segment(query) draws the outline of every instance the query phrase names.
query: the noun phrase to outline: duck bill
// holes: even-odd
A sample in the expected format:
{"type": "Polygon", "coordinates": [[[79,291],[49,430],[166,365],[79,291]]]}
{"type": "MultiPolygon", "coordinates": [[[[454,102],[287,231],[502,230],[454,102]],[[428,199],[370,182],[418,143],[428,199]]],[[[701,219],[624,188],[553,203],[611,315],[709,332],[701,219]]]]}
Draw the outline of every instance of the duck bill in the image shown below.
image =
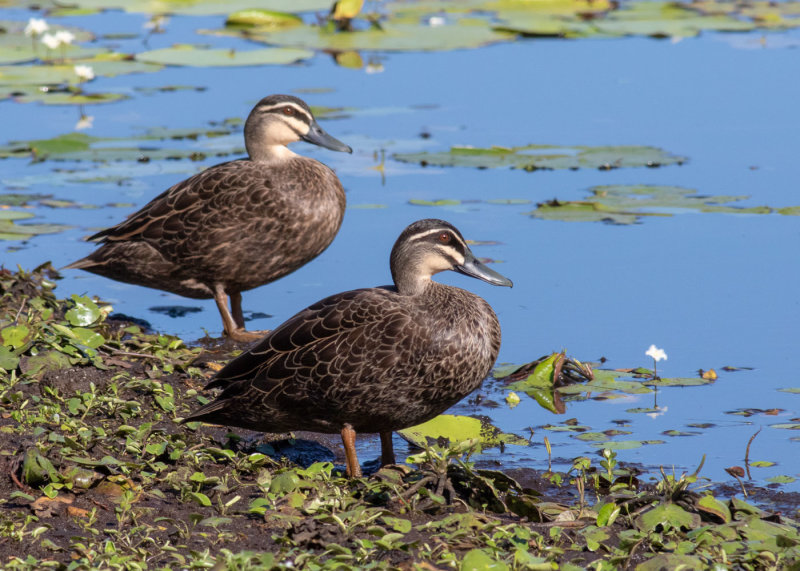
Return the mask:
{"type": "Polygon", "coordinates": [[[302,139],[307,142],[335,151],[352,153],[352,148],[328,134],[320,127],[316,121],[313,121],[308,132],[302,139]]]}
{"type": "Polygon", "coordinates": [[[455,271],[484,281],[494,285],[512,287],[513,282],[499,273],[493,270],[474,257],[471,252],[467,252],[467,256],[464,263],[454,267],[455,271]]]}

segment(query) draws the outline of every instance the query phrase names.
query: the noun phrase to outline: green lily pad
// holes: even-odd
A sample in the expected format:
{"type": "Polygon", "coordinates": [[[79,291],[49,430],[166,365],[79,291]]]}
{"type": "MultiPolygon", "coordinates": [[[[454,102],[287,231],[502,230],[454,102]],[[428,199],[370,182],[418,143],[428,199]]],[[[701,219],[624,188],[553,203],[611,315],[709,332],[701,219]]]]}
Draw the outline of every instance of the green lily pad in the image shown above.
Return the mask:
{"type": "Polygon", "coordinates": [[[58,233],[70,228],[72,226],[57,224],[15,224],[13,220],[0,219],[0,240],[25,240],[37,235],[53,233],[58,233]]]}
{"type": "MultiPolygon", "coordinates": [[[[51,34],[61,31],[68,31],[73,34],[75,38],[72,44],[53,50],[48,49],[42,42],[40,38],[27,37],[24,32],[27,22],[21,21],[0,20],[0,27],[3,31],[0,35],[0,64],[15,64],[38,60],[58,60],[63,57],[71,59],[87,57],[99,52],[98,48],[87,48],[79,44],[93,40],[93,34],[87,31],[75,28],[56,25],[49,21],[50,28],[45,32],[51,34]]],[[[73,78],[77,78],[73,70],[73,78]]]]}
{"type": "Polygon", "coordinates": [[[467,416],[451,415],[441,415],[425,423],[398,431],[401,436],[408,441],[418,446],[423,447],[428,444],[429,439],[436,440],[443,437],[453,444],[474,439],[480,440],[483,447],[487,448],[497,446],[501,444],[513,444],[527,446],[528,441],[513,434],[503,433],[493,426],[486,420],[467,416]]]}
{"type": "Polygon", "coordinates": [[[786,484],[795,482],[796,478],[792,476],[784,475],[778,475],[780,476],[775,476],[767,479],[768,482],[780,484],[786,484]]]}
{"type": "Polygon", "coordinates": [[[302,24],[302,19],[294,14],[267,10],[255,9],[249,9],[230,13],[224,25],[231,27],[262,28],[269,28],[276,29],[296,26],[302,24]]]}
{"type": "Polygon", "coordinates": [[[795,430],[800,430],[800,423],[779,423],[777,424],[773,424],[769,426],[772,428],[784,429],[795,430]]]}
{"type": "Polygon", "coordinates": [[[25,157],[32,156],[37,159],[108,162],[115,161],[139,161],[144,157],[150,160],[179,159],[186,158],[194,160],[205,158],[206,154],[218,157],[244,153],[240,136],[234,141],[233,128],[228,126],[216,126],[211,128],[197,129],[170,129],[154,128],[137,137],[131,138],[101,138],[81,133],[71,133],[41,140],[13,141],[5,145],[0,145],[0,158],[25,157]],[[197,144],[190,148],[182,147],[163,148],[156,145],[155,141],[189,140],[193,141],[200,138],[216,140],[204,142],[205,147],[197,144]],[[230,139],[222,139],[222,136],[230,136],[230,139]]]}
{"type": "Polygon", "coordinates": [[[205,33],[218,35],[237,36],[279,46],[338,52],[369,51],[445,51],[478,47],[514,39],[514,34],[493,30],[487,20],[475,18],[462,18],[450,25],[434,27],[393,19],[381,24],[380,28],[372,28],[347,32],[338,32],[334,29],[312,25],[304,25],[278,30],[251,28],[242,31],[228,28],[221,30],[210,30],[205,33]]]}
{"type": "Polygon", "coordinates": [[[635,440],[629,440],[625,441],[608,441],[591,445],[598,448],[607,448],[611,450],[626,450],[635,449],[645,445],[650,445],[663,444],[666,442],[662,440],[643,440],[639,441],[635,440]]]}
{"type": "Polygon", "coordinates": [[[505,167],[533,171],[541,169],[551,170],[588,168],[605,170],[630,167],[656,167],[684,163],[687,159],[654,147],[640,146],[622,146],[600,147],[576,146],[569,147],[561,146],[532,144],[525,146],[507,148],[503,147],[480,148],[466,147],[453,147],[447,152],[398,153],[391,155],[393,159],[403,162],[418,163],[424,166],[488,168],[498,168],[505,167]]]}
{"type": "Polygon", "coordinates": [[[746,196],[700,196],[695,190],[669,186],[631,185],[596,186],[590,189],[591,195],[584,200],[563,202],[555,200],[537,205],[536,209],[526,213],[535,218],[573,222],[608,222],[616,224],[633,224],[648,216],[670,216],[683,212],[694,212],[740,214],[769,214],[777,211],[765,206],[755,207],[745,207],[731,206],[727,204],[750,198],[746,196]]]}
{"type": "Polygon", "coordinates": [[[267,65],[284,65],[313,57],[315,53],[308,50],[289,48],[268,48],[244,51],[221,49],[211,49],[188,45],[178,45],[172,47],[145,52],[135,55],[138,61],[154,64],[177,66],[204,67],[225,67],[267,65]]]}
{"type": "Polygon", "coordinates": [[[792,387],[788,388],[784,388],[778,389],[779,391],[784,392],[795,394],[800,394],[800,387],[792,387]]]}
{"type": "MultiPolygon", "coordinates": [[[[253,0],[229,0],[225,2],[219,2],[215,0],[77,0],[69,3],[70,10],[120,10],[131,13],[197,15],[206,15],[223,14],[253,8],[254,4],[253,0]]],[[[330,0],[266,0],[258,3],[260,8],[277,11],[298,13],[316,11],[326,11],[330,9],[331,4],[330,0]]]]}

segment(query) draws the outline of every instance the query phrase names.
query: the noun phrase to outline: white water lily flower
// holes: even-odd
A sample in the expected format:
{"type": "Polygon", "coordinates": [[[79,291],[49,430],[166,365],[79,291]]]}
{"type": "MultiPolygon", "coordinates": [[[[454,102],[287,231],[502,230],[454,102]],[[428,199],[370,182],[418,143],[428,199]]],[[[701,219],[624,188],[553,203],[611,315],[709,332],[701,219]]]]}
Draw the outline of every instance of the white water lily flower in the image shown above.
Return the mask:
{"type": "Polygon", "coordinates": [[[52,34],[44,34],[41,39],[42,42],[48,49],[53,50],[57,49],[60,45],[60,41],[52,34]]]}
{"type": "MultiPolygon", "coordinates": [[[[76,131],[92,128],[93,124],[94,116],[82,115],[79,120],[75,126],[76,131]]],[[[105,306],[108,307],[110,312],[111,306],[105,306]]],[[[106,308],[101,308],[101,313],[104,309],[106,308]]]]}
{"type": "Polygon", "coordinates": [[[44,19],[30,18],[24,30],[25,36],[38,36],[44,33],[50,28],[44,19]]]}
{"type": "Polygon", "coordinates": [[[75,35],[67,30],[60,30],[55,33],[55,37],[61,45],[68,45],[72,43],[75,39],[75,35]]]}
{"type": "Polygon", "coordinates": [[[657,362],[661,360],[667,360],[667,355],[663,349],[659,348],[658,349],[653,343],[646,352],[646,355],[651,357],[657,362]]]}
{"type": "Polygon", "coordinates": [[[95,78],[95,74],[92,67],[87,65],[74,65],[74,71],[81,81],[90,81],[95,78]]]}
{"type": "Polygon", "coordinates": [[[446,24],[446,19],[440,16],[433,16],[428,19],[428,25],[431,27],[438,27],[442,26],[446,24]]]}

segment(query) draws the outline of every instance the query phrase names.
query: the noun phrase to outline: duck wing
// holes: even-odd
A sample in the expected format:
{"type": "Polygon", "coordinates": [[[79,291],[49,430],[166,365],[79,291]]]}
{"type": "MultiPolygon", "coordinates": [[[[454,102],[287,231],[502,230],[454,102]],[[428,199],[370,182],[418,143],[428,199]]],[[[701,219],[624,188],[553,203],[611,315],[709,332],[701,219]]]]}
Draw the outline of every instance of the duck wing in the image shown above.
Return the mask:
{"type": "Polygon", "coordinates": [[[403,335],[413,324],[415,317],[398,299],[394,288],[371,288],[340,293],[322,300],[298,313],[272,332],[255,346],[232,361],[214,376],[206,388],[224,388],[215,401],[194,412],[188,419],[220,420],[268,431],[280,430],[285,426],[301,427],[305,420],[304,414],[315,416],[307,419],[309,423],[334,417],[338,411],[357,401],[374,388],[374,383],[399,365],[414,368],[411,363],[418,355],[421,359],[430,343],[425,335],[403,335]],[[243,417],[255,418],[258,414],[252,408],[260,408],[262,421],[257,427],[254,421],[242,421],[243,417]],[[241,412],[241,417],[234,416],[235,411],[241,412]]]}

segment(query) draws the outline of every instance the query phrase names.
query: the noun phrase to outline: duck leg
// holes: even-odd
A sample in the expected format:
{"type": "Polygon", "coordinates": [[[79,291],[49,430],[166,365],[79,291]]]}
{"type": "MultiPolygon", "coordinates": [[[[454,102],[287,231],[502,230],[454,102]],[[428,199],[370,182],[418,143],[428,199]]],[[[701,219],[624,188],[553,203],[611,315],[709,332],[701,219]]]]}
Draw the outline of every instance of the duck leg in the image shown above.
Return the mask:
{"type": "Polygon", "coordinates": [[[245,326],[242,308],[241,306],[242,300],[242,296],[240,292],[230,293],[230,299],[231,311],[233,319],[237,327],[241,329],[245,329],[245,326]]]}
{"type": "Polygon", "coordinates": [[[341,435],[344,447],[346,460],[346,472],[349,477],[354,478],[360,478],[362,475],[361,469],[357,457],[355,447],[355,440],[356,434],[352,427],[349,423],[346,423],[341,431],[341,435]]]}
{"type": "Polygon", "coordinates": [[[231,304],[233,308],[233,315],[228,308],[228,295],[221,284],[215,284],[214,291],[214,299],[221,316],[225,335],[238,342],[249,342],[260,339],[263,334],[259,332],[247,332],[244,327],[244,322],[241,307],[241,293],[231,294],[231,304]],[[240,326],[238,322],[242,322],[240,326]]]}
{"type": "Polygon", "coordinates": [[[381,466],[391,465],[395,463],[395,458],[392,441],[392,431],[380,432],[381,450],[381,466]]]}

